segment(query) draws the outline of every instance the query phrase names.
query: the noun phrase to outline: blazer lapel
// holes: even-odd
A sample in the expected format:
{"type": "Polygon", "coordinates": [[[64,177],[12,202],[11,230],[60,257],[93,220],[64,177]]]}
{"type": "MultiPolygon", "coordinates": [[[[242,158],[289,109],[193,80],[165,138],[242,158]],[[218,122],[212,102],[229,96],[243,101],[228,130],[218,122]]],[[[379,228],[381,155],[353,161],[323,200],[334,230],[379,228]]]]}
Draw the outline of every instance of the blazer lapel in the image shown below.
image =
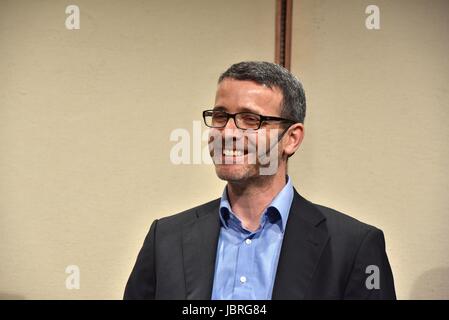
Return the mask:
{"type": "Polygon", "coordinates": [[[184,267],[186,287],[186,299],[193,299],[206,300],[211,299],[212,290],[215,267],[216,253],[220,229],[220,222],[218,214],[220,199],[216,199],[207,205],[198,208],[197,213],[197,218],[193,221],[185,225],[183,232],[183,251],[184,267]]]}
{"type": "Polygon", "coordinates": [[[298,194],[295,189],[294,197],[290,211],[280,255],[273,290],[272,299],[304,299],[315,269],[329,237],[327,232],[321,223],[325,218],[312,204],[298,194]]]}

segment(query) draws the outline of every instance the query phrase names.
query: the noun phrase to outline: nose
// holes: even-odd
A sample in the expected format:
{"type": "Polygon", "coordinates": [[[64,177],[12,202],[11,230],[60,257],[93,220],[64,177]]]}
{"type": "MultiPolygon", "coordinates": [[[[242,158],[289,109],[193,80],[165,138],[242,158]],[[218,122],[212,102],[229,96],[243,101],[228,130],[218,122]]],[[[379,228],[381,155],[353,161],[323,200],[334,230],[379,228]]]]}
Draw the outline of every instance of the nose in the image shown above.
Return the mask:
{"type": "Polygon", "coordinates": [[[228,121],[225,127],[223,128],[226,129],[237,129],[237,127],[235,121],[236,121],[234,116],[234,118],[229,117],[228,121]]]}
{"type": "Polygon", "coordinates": [[[242,140],[244,136],[244,131],[236,126],[235,119],[230,117],[226,125],[222,130],[223,146],[233,147],[232,148],[236,147],[237,142],[242,140]]]}

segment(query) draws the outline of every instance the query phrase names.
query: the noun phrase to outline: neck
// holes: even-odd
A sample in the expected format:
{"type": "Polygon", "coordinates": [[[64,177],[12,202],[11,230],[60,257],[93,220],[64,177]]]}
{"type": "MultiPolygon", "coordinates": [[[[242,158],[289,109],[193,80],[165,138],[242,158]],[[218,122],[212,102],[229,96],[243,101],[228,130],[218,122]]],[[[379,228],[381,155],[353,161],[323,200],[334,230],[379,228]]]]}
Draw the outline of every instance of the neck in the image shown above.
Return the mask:
{"type": "Polygon", "coordinates": [[[233,211],[242,222],[244,228],[250,231],[256,231],[260,225],[260,218],[264,210],[284,187],[286,183],[285,172],[270,176],[261,176],[248,180],[243,183],[235,182],[228,182],[227,187],[228,198],[230,202],[233,211]]]}

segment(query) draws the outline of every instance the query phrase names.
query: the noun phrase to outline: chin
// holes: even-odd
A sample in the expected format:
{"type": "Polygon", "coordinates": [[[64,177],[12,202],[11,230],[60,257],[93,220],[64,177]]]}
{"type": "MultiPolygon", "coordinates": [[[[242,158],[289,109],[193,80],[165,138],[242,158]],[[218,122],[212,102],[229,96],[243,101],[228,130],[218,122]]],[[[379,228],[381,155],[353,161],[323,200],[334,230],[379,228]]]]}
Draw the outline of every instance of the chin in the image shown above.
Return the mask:
{"type": "Polygon", "coordinates": [[[257,169],[252,167],[248,167],[244,165],[216,165],[215,170],[216,168],[216,173],[219,178],[226,181],[233,182],[243,181],[250,178],[257,176],[257,169]]]}

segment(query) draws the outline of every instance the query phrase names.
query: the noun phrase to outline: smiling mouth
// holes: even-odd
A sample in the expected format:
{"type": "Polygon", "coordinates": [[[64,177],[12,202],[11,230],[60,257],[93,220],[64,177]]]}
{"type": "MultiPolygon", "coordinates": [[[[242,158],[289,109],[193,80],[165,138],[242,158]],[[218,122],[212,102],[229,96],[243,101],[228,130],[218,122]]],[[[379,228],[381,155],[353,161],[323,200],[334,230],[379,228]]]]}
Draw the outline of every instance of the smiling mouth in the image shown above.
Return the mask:
{"type": "Polygon", "coordinates": [[[245,155],[245,154],[246,153],[241,150],[224,149],[222,153],[222,155],[229,157],[237,157],[245,155]]]}
{"type": "Polygon", "coordinates": [[[251,164],[255,164],[256,161],[249,157],[250,152],[249,154],[248,150],[223,149],[220,159],[216,159],[219,161],[215,163],[221,165],[234,165],[251,164]]]}

